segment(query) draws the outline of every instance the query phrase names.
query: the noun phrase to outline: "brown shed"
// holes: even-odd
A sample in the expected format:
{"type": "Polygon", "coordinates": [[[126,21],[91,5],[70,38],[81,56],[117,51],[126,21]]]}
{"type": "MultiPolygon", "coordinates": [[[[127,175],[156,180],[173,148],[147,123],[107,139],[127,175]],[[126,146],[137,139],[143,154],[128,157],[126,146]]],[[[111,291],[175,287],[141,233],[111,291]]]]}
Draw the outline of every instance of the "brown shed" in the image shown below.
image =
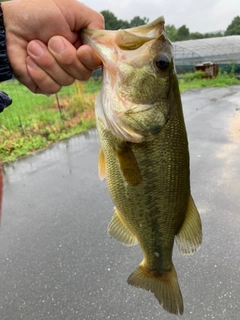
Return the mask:
{"type": "Polygon", "coordinates": [[[209,79],[215,78],[218,74],[218,65],[217,63],[209,62],[202,62],[204,63],[198,64],[195,67],[196,71],[203,71],[205,74],[204,78],[211,78],[209,79]]]}

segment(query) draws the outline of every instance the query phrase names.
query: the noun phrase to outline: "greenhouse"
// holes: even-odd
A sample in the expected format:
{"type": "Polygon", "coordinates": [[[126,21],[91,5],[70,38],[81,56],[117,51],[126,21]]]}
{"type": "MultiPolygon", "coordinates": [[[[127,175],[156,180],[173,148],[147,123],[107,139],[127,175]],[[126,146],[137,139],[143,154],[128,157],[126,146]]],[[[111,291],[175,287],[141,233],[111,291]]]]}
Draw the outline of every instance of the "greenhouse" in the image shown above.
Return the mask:
{"type": "Polygon", "coordinates": [[[217,63],[222,70],[230,70],[234,62],[235,66],[235,71],[240,73],[240,35],[235,35],[235,36],[208,38],[203,39],[173,42],[175,60],[175,64],[178,72],[180,73],[189,71],[193,71],[196,65],[204,62],[209,61],[217,63]]]}

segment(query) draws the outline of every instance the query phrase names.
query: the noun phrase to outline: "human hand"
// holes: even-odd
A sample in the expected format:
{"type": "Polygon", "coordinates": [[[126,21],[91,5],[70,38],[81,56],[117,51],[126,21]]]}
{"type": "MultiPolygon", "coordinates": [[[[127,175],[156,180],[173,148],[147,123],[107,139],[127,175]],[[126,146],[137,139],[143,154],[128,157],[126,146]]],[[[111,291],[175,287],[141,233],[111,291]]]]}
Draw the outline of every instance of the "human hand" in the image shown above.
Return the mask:
{"type": "Polygon", "coordinates": [[[101,29],[105,26],[102,15],[89,8],[76,0],[13,0],[10,2],[3,2],[2,5],[6,35],[6,41],[8,57],[15,76],[21,82],[33,92],[50,94],[58,92],[62,86],[72,84],[75,79],[82,80],[87,80],[91,75],[92,70],[99,66],[101,62],[94,54],[92,50],[89,46],[83,45],[79,33],[82,28],[101,29]]]}

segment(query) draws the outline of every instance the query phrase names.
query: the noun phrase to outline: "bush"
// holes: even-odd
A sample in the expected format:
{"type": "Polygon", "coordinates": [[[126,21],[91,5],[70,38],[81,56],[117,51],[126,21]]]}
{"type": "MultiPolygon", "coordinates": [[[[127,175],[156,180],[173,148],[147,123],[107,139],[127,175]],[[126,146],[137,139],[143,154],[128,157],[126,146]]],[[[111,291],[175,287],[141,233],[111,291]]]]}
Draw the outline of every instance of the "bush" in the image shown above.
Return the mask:
{"type": "Polygon", "coordinates": [[[203,71],[196,71],[193,73],[188,73],[184,74],[181,78],[186,82],[190,82],[195,80],[199,80],[203,79],[203,78],[205,74],[203,71]]]}

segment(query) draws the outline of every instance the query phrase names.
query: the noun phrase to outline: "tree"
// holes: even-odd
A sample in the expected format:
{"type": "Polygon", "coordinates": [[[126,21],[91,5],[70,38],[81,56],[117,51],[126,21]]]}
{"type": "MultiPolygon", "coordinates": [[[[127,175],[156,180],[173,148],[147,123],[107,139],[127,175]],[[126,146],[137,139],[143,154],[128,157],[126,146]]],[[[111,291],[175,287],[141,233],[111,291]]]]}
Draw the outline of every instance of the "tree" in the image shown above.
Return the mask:
{"type": "Polygon", "coordinates": [[[108,10],[103,10],[105,11],[101,11],[101,13],[104,17],[105,21],[105,26],[106,30],[113,30],[124,29],[132,27],[136,27],[148,23],[149,19],[145,17],[143,18],[136,16],[129,22],[125,20],[118,20],[118,19],[113,13],[108,10]]]}
{"type": "Polygon", "coordinates": [[[146,24],[149,22],[149,19],[145,17],[143,18],[138,17],[140,16],[135,16],[130,22],[130,27],[135,27],[146,24]]]}
{"type": "Polygon", "coordinates": [[[212,38],[217,37],[221,37],[224,35],[220,32],[215,32],[217,33],[205,33],[203,36],[203,38],[212,38]]]}
{"type": "Polygon", "coordinates": [[[101,11],[101,13],[104,17],[105,21],[105,26],[106,30],[117,30],[121,28],[123,29],[131,27],[127,21],[122,20],[118,20],[116,16],[111,12],[108,10],[103,10],[105,11],[101,11]]]}
{"type": "MultiPolygon", "coordinates": [[[[218,37],[223,36],[222,32],[201,34],[202,33],[196,32],[190,33],[189,29],[184,24],[178,29],[173,25],[165,25],[166,33],[169,39],[173,42],[177,41],[181,41],[193,39],[199,39],[213,37],[218,37]]],[[[105,26],[106,30],[111,30],[126,29],[131,27],[135,27],[149,23],[149,19],[145,17],[142,18],[136,15],[129,23],[127,20],[119,20],[113,13],[108,10],[105,10],[100,12],[104,16],[105,22],[105,26]]],[[[236,17],[228,28],[229,30],[233,27],[235,33],[230,34],[240,34],[240,17],[236,17]]]]}
{"type": "Polygon", "coordinates": [[[177,30],[174,25],[166,25],[165,27],[166,33],[168,37],[172,42],[176,41],[177,37],[177,30]]]}
{"type": "Polygon", "coordinates": [[[108,10],[103,10],[105,11],[101,11],[102,16],[103,15],[105,22],[105,26],[106,30],[116,30],[118,25],[118,21],[116,16],[111,12],[108,10]]]}
{"type": "Polygon", "coordinates": [[[187,40],[190,38],[190,34],[189,29],[185,26],[187,25],[184,25],[182,26],[177,30],[176,41],[180,41],[187,40]]]}
{"type": "Polygon", "coordinates": [[[124,20],[118,20],[118,25],[117,29],[125,29],[130,28],[130,25],[128,21],[124,20]]]}
{"type": "Polygon", "coordinates": [[[225,32],[225,36],[234,35],[240,35],[240,17],[238,16],[236,16],[232,21],[230,25],[227,28],[225,32]]]}
{"type": "Polygon", "coordinates": [[[204,38],[204,35],[198,32],[193,32],[195,33],[190,33],[190,35],[189,39],[200,39],[204,38]]]}

